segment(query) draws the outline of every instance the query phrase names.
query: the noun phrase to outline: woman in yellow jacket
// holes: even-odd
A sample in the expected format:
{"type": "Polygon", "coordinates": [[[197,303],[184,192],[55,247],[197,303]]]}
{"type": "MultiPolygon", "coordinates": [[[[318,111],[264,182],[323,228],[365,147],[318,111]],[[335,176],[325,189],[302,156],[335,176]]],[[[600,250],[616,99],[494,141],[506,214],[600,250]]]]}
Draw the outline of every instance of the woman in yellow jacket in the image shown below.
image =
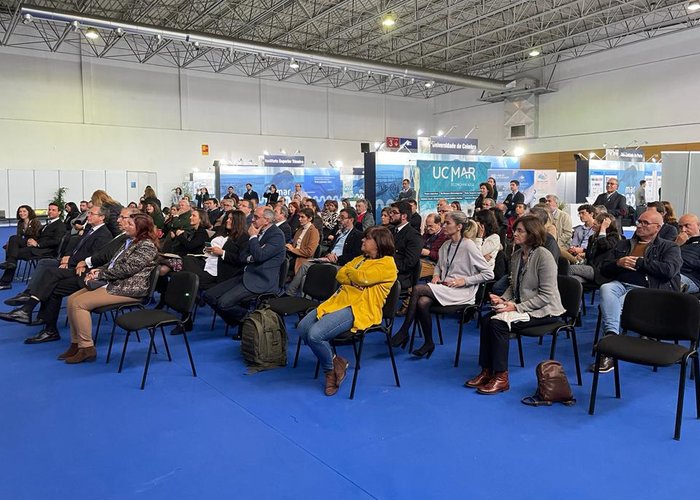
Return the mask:
{"type": "Polygon", "coordinates": [[[298,326],[301,336],[317,357],[325,373],[325,395],[330,396],[335,394],[345,377],[349,362],[340,356],[335,356],[328,341],[349,330],[354,331],[361,330],[381,322],[384,303],[397,277],[397,270],[394,258],[395,248],[393,238],[389,230],[381,226],[367,228],[362,243],[362,255],[349,262],[339,270],[336,279],[342,285],[334,295],[304,317],[298,326]]]}

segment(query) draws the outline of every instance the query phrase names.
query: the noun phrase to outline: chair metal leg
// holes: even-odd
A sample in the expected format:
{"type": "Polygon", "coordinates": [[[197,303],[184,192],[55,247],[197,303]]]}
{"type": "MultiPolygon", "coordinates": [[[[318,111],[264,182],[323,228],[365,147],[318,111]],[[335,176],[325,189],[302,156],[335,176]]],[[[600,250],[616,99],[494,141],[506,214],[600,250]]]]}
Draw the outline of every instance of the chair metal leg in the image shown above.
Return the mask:
{"type": "Polygon", "coordinates": [[[586,315],[587,313],[586,308],[585,293],[586,292],[582,291],[581,299],[582,311],[583,315],[586,315]]]}
{"type": "Polygon", "coordinates": [[[212,321],[210,329],[212,329],[213,330],[215,326],[216,316],[217,316],[216,311],[212,310],[213,312],[212,321]]]}
{"type": "Polygon", "coordinates": [[[520,363],[521,367],[524,367],[524,359],[522,345],[522,339],[520,335],[517,335],[517,339],[519,355],[520,363]]]}
{"type": "Polygon", "coordinates": [[[99,334],[103,313],[100,313],[98,316],[98,320],[95,333],[94,340],[95,341],[93,341],[96,345],[99,334]]]}
{"type": "Polygon", "coordinates": [[[614,368],[615,390],[616,398],[621,398],[620,384],[619,369],[618,360],[615,358],[613,358],[614,368]]]}
{"type": "Polygon", "coordinates": [[[354,399],[354,397],[358,375],[359,374],[361,358],[363,347],[365,335],[361,333],[359,342],[358,355],[356,360],[356,364],[353,376],[353,383],[352,381],[351,391],[349,399],[354,399]]]}
{"type": "Polygon", "coordinates": [[[602,324],[602,312],[600,308],[600,306],[598,306],[598,313],[596,326],[594,338],[593,343],[592,354],[594,357],[595,353],[595,347],[598,342],[600,333],[600,329],[602,324]]]}
{"type": "Polygon", "coordinates": [[[151,357],[151,353],[153,349],[155,343],[154,339],[155,339],[155,328],[149,328],[149,334],[150,338],[149,347],[146,360],[144,367],[144,370],[140,389],[142,390],[144,389],[151,357]]]}
{"type": "Polygon", "coordinates": [[[597,390],[599,377],[599,370],[601,361],[601,357],[600,353],[596,353],[596,356],[591,393],[589,408],[589,415],[593,415],[594,413],[596,397],[597,390]]]}
{"type": "Polygon", "coordinates": [[[693,361],[693,370],[695,374],[695,385],[696,407],[696,418],[700,419],[700,362],[699,357],[697,352],[692,355],[693,361]]]}
{"type": "Polygon", "coordinates": [[[577,382],[579,386],[582,386],[582,380],[580,362],[576,335],[575,328],[571,328],[571,337],[574,356],[576,368],[577,378],[577,382]]]}
{"type": "Polygon", "coordinates": [[[294,359],[293,368],[297,368],[298,360],[302,343],[302,339],[300,335],[297,342],[297,345],[294,359]]]}
{"type": "Polygon", "coordinates": [[[461,347],[463,331],[463,326],[464,322],[460,319],[459,323],[458,336],[456,350],[454,365],[454,367],[458,367],[461,351],[461,347]]]}
{"type": "Polygon", "coordinates": [[[314,379],[318,379],[320,371],[320,361],[317,360],[316,366],[315,369],[314,379]]]}
{"type": "Polygon", "coordinates": [[[124,361],[130,335],[131,331],[127,331],[126,334],[123,348],[121,356],[120,363],[118,369],[118,373],[121,373],[124,361]]]}
{"type": "Polygon", "coordinates": [[[110,360],[111,353],[113,345],[113,343],[116,327],[116,323],[117,322],[113,323],[113,327],[111,332],[109,346],[107,355],[106,360],[106,364],[108,364],[110,360]]]}
{"type": "MultiPolygon", "coordinates": [[[[393,371],[395,380],[397,387],[400,387],[400,382],[399,377],[392,346],[390,341],[391,333],[388,329],[386,332],[386,338],[389,352],[393,371]]],[[[359,361],[358,364],[359,367],[359,361]]]]}
{"type": "Polygon", "coordinates": [[[685,385],[685,381],[687,362],[687,354],[681,362],[680,371],[677,405],[675,424],[674,437],[675,441],[680,439],[684,399],[685,385]]]}
{"type": "Polygon", "coordinates": [[[556,331],[552,336],[552,339],[550,351],[550,355],[549,359],[553,361],[554,357],[556,346],[557,339],[558,335],[556,331]]]}
{"type": "MultiPolygon", "coordinates": [[[[160,329],[162,337],[166,350],[167,355],[169,361],[172,361],[171,353],[169,347],[164,331],[164,329],[161,325],[160,329]]],[[[184,325],[181,325],[183,329],[184,332],[184,325]]]]}
{"type": "Polygon", "coordinates": [[[441,328],[440,315],[436,315],[437,330],[438,330],[439,341],[440,345],[444,345],[442,330],[441,328]]]}
{"type": "Polygon", "coordinates": [[[591,298],[590,305],[594,305],[595,293],[596,295],[596,289],[593,289],[591,294],[591,298]]]}
{"type": "Polygon", "coordinates": [[[183,332],[183,337],[188,355],[192,371],[193,378],[194,377],[198,377],[197,376],[196,370],[187,335],[186,331],[183,332]]]}

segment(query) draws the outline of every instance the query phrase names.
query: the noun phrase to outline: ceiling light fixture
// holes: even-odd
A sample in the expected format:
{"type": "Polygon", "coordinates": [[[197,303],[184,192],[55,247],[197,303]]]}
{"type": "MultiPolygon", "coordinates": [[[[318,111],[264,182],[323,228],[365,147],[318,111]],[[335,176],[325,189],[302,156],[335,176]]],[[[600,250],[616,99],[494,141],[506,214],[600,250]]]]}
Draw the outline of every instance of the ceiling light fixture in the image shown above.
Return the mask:
{"type": "Polygon", "coordinates": [[[522,147],[515,147],[513,151],[514,156],[519,157],[524,155],[525,153],[525,149],[522,147]]]}
{"type": "Polygon", "coordinates": [[[95,40],[99,38],[99,33],[96,29],[91,27],[92,28],[88,28],[85,32],[85,37],[91,40],[95,40]]]}
{"type": "Polygon", "coordinates": [[[693,1],[687,4],[687,10],[693,12],[699,10],[700,10],[700,2],[697,1],[693,1]]]}
{"type": "Polygon", "coordinates": [[[299,68],[299,64],[293,57],[290,61],[289,66],[291,69],[295,69],[295,70],[299,68]]]}
{"type": "Polygon", "coordinates": [[[445,132],[442,130],[438,130],[437,134],[440,138],[441,137],[445,135],[445,132]]]}
{"type": "Polygon", "coordinates": [[[534,48],[530,50],[531,51],[527,54],[531,57],[536,57],[540,55],[541,53],[540,49],[534,48]]]}
{"type": "Polygon", "coordinates": [[[33,20],[33,18],[31,14],[27,13],[22,16],[22,20],[23,24],[28,24],[32,22],[33,20]]]}
{"type": "Polygon", "coordinates": [[[392,12],[385,14],[382,18],[381,23],[384,28],[392,28],[396,25],[397,15],[392,12]]]}
{"type": "Polygon", "coordinates": [[[424,130],[422,129],[418,129],[416,133],[417,133],[417,136],[421,136],[424,132],[424,130]]]}
{"type": "Polygon", "coordinates": [[[433,81],[427,81],[429,82],[425,82],[425,84],[424,84],[426,88],[432,88],[434,86],[435,82],[433,81]]]}

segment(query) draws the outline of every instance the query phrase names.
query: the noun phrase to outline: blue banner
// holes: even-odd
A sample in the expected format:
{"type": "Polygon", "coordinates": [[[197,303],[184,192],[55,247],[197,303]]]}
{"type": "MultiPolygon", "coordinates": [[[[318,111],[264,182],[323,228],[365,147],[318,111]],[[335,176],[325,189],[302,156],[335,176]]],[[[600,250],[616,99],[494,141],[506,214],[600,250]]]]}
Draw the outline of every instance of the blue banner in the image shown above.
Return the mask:
{"type": "Polygon", "coordinates": [[[417,160],[418,176],[415,181],[417,188],[419,202],[423,209],[432,209],[440,198],[446,198],[449,202],[456,201],[466,205],[473,203],[479,192],[479,184],[487,180],[489,166],[489,162],[452,160],[451,161],[417,160]]]}
{"type": "Polygon", "coordinates": [[[496,180],[496,184],[498,191],[498,202],[503,202],[510,192],[510,180],[517,180],[520,182],[519,191],[523,193],[525,197],[525,201],[526,205],[531,206],[533,201],[537,202],[536,197],[545,196],[549,193],[542,193],[538,194],[535,189],[535,170],[507,169],[490,169],[488,175],[496,180]]]}
{"type": "Polygon", "coordinates": [[[342,184],[339,170],[330,168],[296,168],[247,166],[221,166],[220,171],[220,193],[226,193],[228,186],[234,186],[235,191],[240,197],[245,191],[245,183],[251,183],[264,204],[263,194],[268,188],[270,184],[275,184],[279,193],[288,201],[296,183],[301,183],[303,191],[316,200],[321,204],[328,199],[339,200],[342,196],[342,184]]]}

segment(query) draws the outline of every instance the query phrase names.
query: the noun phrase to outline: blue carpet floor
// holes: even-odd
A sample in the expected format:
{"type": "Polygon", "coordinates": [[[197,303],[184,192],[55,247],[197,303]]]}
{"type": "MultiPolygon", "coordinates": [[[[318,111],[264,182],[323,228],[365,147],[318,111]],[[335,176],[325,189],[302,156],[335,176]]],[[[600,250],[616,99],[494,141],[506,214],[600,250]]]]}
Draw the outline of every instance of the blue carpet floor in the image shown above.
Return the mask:
{"type": "MultiPolygon", "coordinates": [[[[497,396],[481,396],[461,386],[465,379],[477,372],[478,335],[473,324],[466,327],[460,368],[452,367],[456,338],[456,321],[444,320],[445,340],[430,360],[413,359],[404,351],[397,351],[401,388],[395,387],[385,346],[380,336],[369,339],[355,400],[349,401],[350,377],[335,397],[324,397],[321,380],[313,380],[315,357],[303,346],[299,365],[246,376],[238,343],[224,337],[220,320],[212,331],[210,310],[202,310],[190,339],[199,377],[191,376],[182,337],[169,337],[174,359],[170,364],[162,351],[153,359],[145,392],[138,389],[148,343],[130,342],[124,372],[116,373],[123,335],[118,335],[117,357],[104,364],[110,324],[104,326],[98,343],[98,362],[72,366],[54,360],[70,342],[67,330],[60,342],[34,346],[22,344],[23,338],[39,330],[12,323],[0,323],[0,448],[3,458],[0,470],[0,499],[251,498],[590,498],[601,495],[623,498],[690,498],[690,491],[680,471],[693,462],[700,443],[700,422],[695,419],[695,400],[691,381],[687,386],[682,441],[672,440],[678,371],[677,367],[658,370],[621,364],[622,399],[615,400],[612,374],[602,375],[595,417],[587,414],[592,374],[585,373],[582,387],[573,385],[577,405],[533,408],[522,405],[519,399],[535,391],[534,365],[548,357],[549,340],[542,346],[531,340],[524,340],[526,368],[518,367],[516,343],[511,348],[511,391],[497,396]]],[[[592,307],[578,332],[583,366],[589,364],[595,317],[592,307]]],[[[562,337],[555,356],[564,364],[571,383],[576,383],[571,343],[562,337]]],[[[296,333],[290,321],[290,361],[296,344],[296,333]]],[[[0,301],[20,291],[23,285],[16,283],[12,291],[0,292],[0,301]]]]}

